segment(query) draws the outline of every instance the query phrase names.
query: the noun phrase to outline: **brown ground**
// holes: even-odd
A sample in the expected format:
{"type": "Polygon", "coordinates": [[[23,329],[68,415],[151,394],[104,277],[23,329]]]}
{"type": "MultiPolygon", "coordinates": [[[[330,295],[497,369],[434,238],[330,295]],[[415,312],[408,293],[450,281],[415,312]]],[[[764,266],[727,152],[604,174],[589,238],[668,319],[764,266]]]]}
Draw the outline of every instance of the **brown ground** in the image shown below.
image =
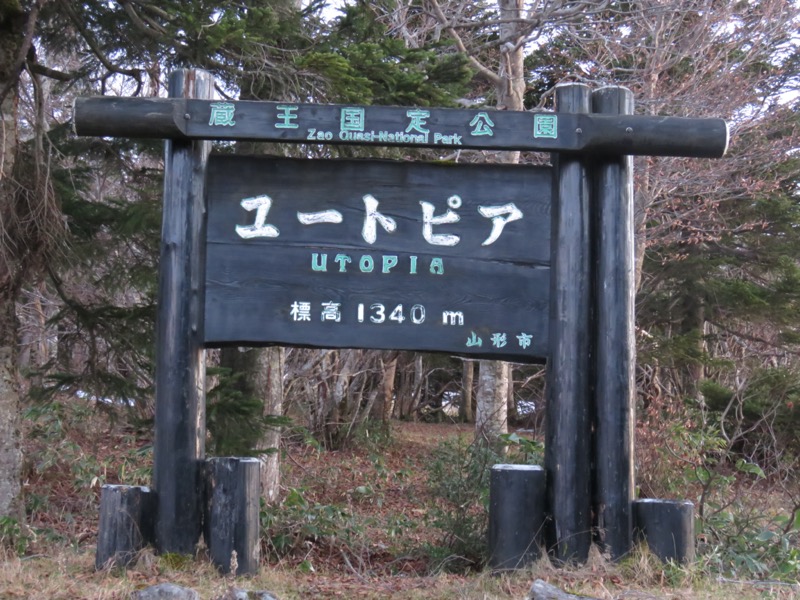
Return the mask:
{"type": "MultiPolygon", "coordinates": [[[[390,438],[363,438],[346,449],[328,452],[296,438],[285,443],[282,452],[282,493],[298,493],[310,507],[309,511],[295,510],[293,514],[316,514],[322,519],[321,535],[298,535],[293,551],[272,556],[261,570],[269,575],[269,584],[282,598],[301,597],[348,598],[470,598],[475,584],[470,578],[445,574],[429,562],[425,545],[441,543],[441,532],[426,524],[426,514],[433,501],[428,490],[426,467],[436,446],[444,439],[461,436],[471,440],[471,425],[392,422],[390,438]],[[330,523],[342,526],[331,533],[330,523]]],[[[190,582],[203,572],[209,569],[207,562],[175,562],[145,551],[137,566],[121,575],[93,573],[100,486],[105,483],[148,484],[152,455],[149,451],[151,440],[91,414],[90,407],[76,418],[70,409],[57,417],[37,421],[26,436],[26,489],[29,518],[27,554],[15,572],[0,575],[0,598],[39,597],[30,590],[40,584],[48,597],[125,598],[128,592],[110,591],[108,596],[86,591],[97,585],[109,589],[135,589],[163,581],[190,582]],[[65,582],[54,581],[52,592],[42,577],[29,573],[38,566],[50,572],[58,569],[47,561],[75,561],[65,582]],[[3,588],[5,577],[17,582],[3,588]],[[33,584],[23,582],[28,575],[34,578],[33,584]],[[62,558],[66,548],[71,558],[62,558]]],[[[499,580],[486,582],[491,587],[501,586],[516,597],[522,597],[529,580],[514,584],[499,580]]]]}
{"type": "MultiPolygon", "coordinates": [[[[430,558],[430,545],[441,545],[443,535],[426,520],[434,503],[427,484],[427,467],[439,442],[462,435],[468,441],[473,433],[468,425],[393,422],[390,442],[380,444],[374,437],[360,440],[349,449],[327,452],[297,439],[286,442],[282,460],[284,497],[300,498],[307,508],[280,507],[277,520],[305,519],[306,533],[293,538],[293,550],[270,558],[256,578],[221,577],[202,556],[195,560],[144,551],[137,565],[126,571],[94,572],[94,558],[100,484],[105,483],[149,484],[151,461],[148,439],[98,416],[95,408],[75,401],[70,408],[50,411],[29,424],[24,447],[26,455],[25,487],[30,526],[23,531],[24,557],[0,550],[0,599],[127,599],[132,591],[161,582],[171,582],[197,589],[204,600],[218,600],[231,585],[250,590],[267,589],[283,600],[318,598],[436,600],[522,600],[534,578],[546,578],[563,589],[599,598],[627,598],[670,599],[791,597],[797,589],[780,584],[765,587],[754,582],[709,584],[692,571],[666,568],[645,555],[616,566],[595,555],[585,567],[555,570],[545,559],[528,570],[498,577],[483,572],[466,575],[447,574],[430,558]]],[[[0,521],[0,537],[6,543],[20,539],[0,521]]]]}
{"type": "MultiPolygon", "coordinates": [[[[337,544],[308,544],[310,556],[321,563],[323,570],[338,570],[351,573],[425,575],[432,570],[421,550],[425,543],[436,543],[440,533],[426,526],[425,517],[430,506],[436,502],[428,490],[426,468],[437,445],[443,440],[460,436],[470,440],[472,429],[469,425],[401,422],[393,422],[389,443],[358,443],[347,449],[335,451],[319,451],[307,445],[288,444],[285,449],[282,485],[284,492],[291,488],[300,490],[307,501],[318,505],[342,507],[354,516],[352,536],[355,548],[337,548],[337,544]]],[[[294,556],[290,563],[307,557],[294,556]]]]}

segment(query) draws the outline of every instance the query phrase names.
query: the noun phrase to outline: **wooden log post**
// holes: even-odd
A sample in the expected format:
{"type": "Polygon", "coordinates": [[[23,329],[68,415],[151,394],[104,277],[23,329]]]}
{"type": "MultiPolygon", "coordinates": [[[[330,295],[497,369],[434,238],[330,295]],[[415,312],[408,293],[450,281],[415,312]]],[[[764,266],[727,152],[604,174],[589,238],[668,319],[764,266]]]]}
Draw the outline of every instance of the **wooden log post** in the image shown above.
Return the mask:
{"type": "MultiPolygon", "coordinates": [[[[552,520],[547,532],[548,546],[556,562],[585,562],[591,545],[589,393],[590,389],[590,239],[589,184],[586,166],[583,159],[574,155],[556,154],[556,169],[557,200],[553,203],[550,314],[550,336],[551,346],[547,364],[547,417],[545,462],[549,511],[552,520]]],[[[563,84],[556,87],[556,101],[559,112],[588,113],[590,106],[590,89],[584,84],[563,84]]]]}
{"type": "Polygon", "coordinates": [[[105,484],[101,487],[100,508],[95,564],[97,570],[112,567],[127,567],[136,561],[138,552],[147,544],[152,542],[156,502],[155,494],[149,487],[105,484]]]}
{"type": "Polygon", "coordinates": [[[694,504],[689,501],[681,501],[657,499],[642,499],[633,502],[633,516],[634,528],[637,538],[646,542],[650,550],[663,561],[674,561],[681,564],[691,563],[695,557],[694,504]]]}
{"type": "Polygon", "coordinates": [[[287,102],[239,101],[225,102],[237,117],[223,126],[215,119],[209,119],[211,100],[188,100],[180,98],[124,98],[104,96],[76,99],[74,108],[76,134],[140,138],[240,140],[286,143],[308,143],[310,134],[317,143],[331,144],[434,147],[438,148],[540,151],[605,155],[640,155],[696,157],[722,157],[728,146],[728,127],[723,119],[636,115],[567,114],[563,105],[559,107],[557,135],[533,133],[537,121],[545,115],[528,111],[491,111],[491,119],[495,126],[492,135],[472,135],[473,119],[488,114],[483,110],[430,108],[428,122],[433,128],[430,136],[381,136],[323,135],[327,131],[336,131],[343,108],[361,108],[373,132],[396,132],[399,123],[406,122],[408,108],[392,106],[364,106],[293,103],[291,116],[285,112],[287,102]],[[274,127],[275,123],[287,118],[299,127],[274,127]]]}
{"type": "MultiPolygon", "coordinates": [[[[594,167],[593,208],[597,211],[592,221],[598,225],[595,233],[594,335],[595,387],[592,420],[594,424],[594,510],[599,545],[615,559],[619,559],[629,552],[632,542],[632,505],[634,486],[633,448],[634,440],[634,366],[635,360],[634,303],[635,299],[634,224],[632,157],[615,156],[610,158],[602,157],[594,167]]],[[[592,92],[593,111],[604,114],[628,115],[633,113],[633,94],[623,87],[605,87],[592,92]]]]}
{"type": "MultiPolygon", "coordinates": [[[[202,529],[202,493],[200,469],[205,450],[205,354],[202,346],[205,215],[204,198],[205,165],[210,148],[210,142],[167,140],[165,152],[164,196],[158,295],[155,402],[154,484],[158,499],[155,541],[158,552],[193,554],[202,529]]],[[[204,71],[180,70],[170,74],[169,94],[172,98],[213,98],[213,78],[204,71]]]]}
{"type": "Polygon", "coordinates": [[[213,563],[223,574],[255,574],[259,569],[259,539],[260,461],[255,458],[224,457],[207,459],[205,467],[206,478],[205,526],[204,537],[213,563]]]}
{"type": "Polygon", "coordinates": [[[545,470],[540,466],[499,464],[492,466],[490,480],[489,523],[488,537],[489,541],[489,566],[495,570],[518,569],[525,567],[539,558],[543,541],[543,530],[546,512],[545,470]]]}

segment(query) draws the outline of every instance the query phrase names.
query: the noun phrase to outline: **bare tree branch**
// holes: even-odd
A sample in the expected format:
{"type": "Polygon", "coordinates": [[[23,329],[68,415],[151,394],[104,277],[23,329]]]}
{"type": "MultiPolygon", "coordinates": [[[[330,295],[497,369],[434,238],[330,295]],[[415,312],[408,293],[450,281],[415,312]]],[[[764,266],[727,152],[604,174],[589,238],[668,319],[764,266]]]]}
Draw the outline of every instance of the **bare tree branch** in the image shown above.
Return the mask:
{"type": "Polygon", "coordinates": [[[483,78],[494,85],[502,85],[502,78],[483,64],[473,55],[469,52],[464,44],[463,40],[454,27],[449,23],[440,6],[437,0],[428,0],[433,10],[434,14],[444,29],[449,32],[455,43],[459,51],[467,55],[469,62],[478,72],[483,78]]]}
{"type": "Polygon", "coordinates": [[[111,62],[99,46],[90,31],[84,26],[82,21],[76,13],[70,1],[71,0],[58,0],[64,9],[73,25],[87,44],[93,53],[109,73],[114,73],[129,76],[135,79],[141,84],[143,72],[141,69],[126,69],[119,67],[111,62]]]}

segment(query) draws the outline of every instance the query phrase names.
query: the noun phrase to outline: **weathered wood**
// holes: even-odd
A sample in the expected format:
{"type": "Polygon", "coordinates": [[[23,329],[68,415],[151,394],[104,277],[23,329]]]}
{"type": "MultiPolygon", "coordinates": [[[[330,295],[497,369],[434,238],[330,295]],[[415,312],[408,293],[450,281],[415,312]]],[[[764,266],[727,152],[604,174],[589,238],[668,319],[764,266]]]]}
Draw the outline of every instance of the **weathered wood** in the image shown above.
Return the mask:
{"type": "MultiPolygon", "coordinates": [[[[634,329],[634,267],[633,163],[631,157],[613,157],[609,160],[601,157],[595,165],[593,204],[596,211],[594,239],[596,244],[594,356],[595,364],[594,438],[595,510],[599,542],[603,550],[617,560],[629,552],[632,542],[632,504],[634,487],[633,442],[635,384],[634,379],[635,346],[634,329]]],[[[632,92],[622,87],[605,87],[592,92],[593,110],[603,113],[632,114],[634,107],[632,92]]]]}
{"type": "Polygon", "coordinates": [[[87,136],[147,138],[168,139],[186,139],[184,124],[186,108],[186,101],[182,98],[139,98],[110,96],[76,98],[73,102],[73,127],[77,135],[87,136]]]}
{"type": "Polygon", "coordinates": [[[543,530],[546,513],[545,471],[540,466],[499,464],[492,467],[490,478],[489,519],[488,537],[489,541],[489,564],[493,569],[502,570],[523,568],[539,558],[543,544],[543,530]]]}
{"type": "Polygon", "coordinates": [[[260,554],[259,537],[260,461],[255,458],[209,458],[205,463],[206,486],[205,525],[204,536],[212,562],[222,573],[253,574],[258,571],[260,554]]]}
{"type": "Polygon", "coordinates": [[[728,144],[728,128],[724,120],[699,118],[573,114],[562,106],[559,113],[375,106],[326,105],[259,101],[216,102],[203,100],[92,97],[75,100],[73,121],[78,135],[176,139],[252,140],[291,143],[311,143],[494,149],[666,156],[717,157],[724,155],[728,144]]]}
{"type": "MultiPolygon", "coordinates": [[[[158,511],[155,540],[158,551],[192,554],[201,533],[202,512],[200,467],[205,452],[205,361],[202,346],[204,267],[204,170],[211,143],[173,140],[166,143],[164,198],[159,275],[159,297],[157,318],[155,435],[154,454],[154,486],[158,494],[158,511]]],[[[175,96],[213,97],[213,80],[209,74],[201,71],[180,70],[170,76],[170,95],[175,96]]]]}
{"type": "MultiPolygon", "coordinates": [[[[586,166],[581,158],[561,155],[556,158],[557,197],[554,202],[551,270],[550,339],[551,349],[547,363],[547,412],[545,464],[548,482],[548,507],[552,518],[547,530],[548,546],[556,562],[582,562],[586,560],[591,543],[590,476],[590,422],[589,417],[590,371],[590,236],[589,185],[586,166]]],[[[591,104],[589,87],[581,84],[563,84],[556,88],[556,99],[559,109],[587,113],[591,104]]]]}
{"type": "Polygon", "coordinates": [[[237,344],[242,345],[285,344],[335,348],[352,347],[433,351],[535,362],[545,357],[547,342],[551,177],[549,169],[500,165],[455,165],[400,163],[384,161],[320,161],[213,155],[209,162],[208,187],[209,203],[205,319],[205,345],[237,344]],[[373,198],[373,210],[394,223],[387,229],[375,218],[368,236],[367,198],[373,198]],[[324,210],[336,210],[329,222],[302,222],[324,210]],[[423,202],[429,205],[431,223],[426,234],[423,202]],[[248,211],[242,204],[258,197],[261,205],[248,211]],[[455,236],[445,245],[439,237],[455,236]],[[300,313],[301,303],[308,303],[306,313],[300,313]],[[322,313],[324,304],[333,312],[322,313]],[[434,221],[447,216],[449,222],[434,221]]]}
{"type": "Polygon", "coordinates": [[[634,528],[637,538],[645,541],[652,552],[663,561],[673,561],[683,564],[695,561],[695,541],[694,508],[693,502],[656,499],[642,499],[633,501],[633,516],[634,528]]]}
{"type": "Polygon", "coordinates": [[[136,561],[138,553],[144,546],[153,541],[153,531],[156,508],[156,494],[150,488],[141,486],[111,485],[107,484],[101,487],[99,520],[95,564],[95,569],[100,569],[112,567],[127,567],[136,561]]]}

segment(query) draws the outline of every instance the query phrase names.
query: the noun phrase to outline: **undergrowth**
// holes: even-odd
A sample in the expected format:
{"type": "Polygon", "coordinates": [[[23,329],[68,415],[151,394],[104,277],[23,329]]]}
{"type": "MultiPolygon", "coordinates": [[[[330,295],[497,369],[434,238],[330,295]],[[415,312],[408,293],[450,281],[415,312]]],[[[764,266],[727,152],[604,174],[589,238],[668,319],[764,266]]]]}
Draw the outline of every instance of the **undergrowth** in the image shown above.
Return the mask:
{"type": "MultiPolygon", "coordinates": [[[[261,507],[262,555],[267,562],[306,574],[338,569],[365,578],[395,574],[478,573],[486,566],[489,478],[492,465],[499,463],[542,464],[542,444],[516,434],[504,435],[502,452],[471,442],[472,435],[446,437],[419,460],[410,460],[407,447],[383,424],[366,423],[359,432],[352,450],[336,455],[359,463],[357,468],[345,470],[346,464],[326,455],[328,470],[315,471],[306,478],[287,478],[281,504],[261,507]],[[402,512],[389,506],[399,495],[405,498],[402,512]],[[413,562],[412,571],[402,569],[413,562]]],[[[644,585],[703,588],[710,581],[740,581],[794,591],[800,578],[800,510],[790,487],[797,484],[789,473],[779,480],[726,445],[714,423],[683,423],[664,430],[666,437],[660,447],[662,466],[657,483],[665,496],[688,498],[696,502],[697,562],[688,566],[662,563],[639,548],[606,575],[610,580],[644,585]]],[[[148,484],[151,478],[152,447],[146,434],[110,424],[96,414],[95,407],[83,401],[33,404],[26,413],[26,519],[0,518],[0,545],[11,555],[28,556],[55,552],[54,548],[77,550],[92,539],[99,487],[104,483],[148,484]]],[[[329,451],[311,445],[302,459],[307,468],[329,451]]],[[[293,467],[290,461],[285,462],[286,473],[293,467]]]]}
{"type": "Polygon", "coordinates": [[[780,454],[766,452],[775,442],[761,443],[761,453],[748,452],[742,442],[744,426],[734,433],[723,422],[725,416],[708,409],[706,404],[689,400],[673,411],[666,426],[642,432],[639,448],[640,458],[645,457],[645,465],[638,479],[645,483],[650,496],[688,499],[694,502],[697,558],[696,567],[706,575],[736,580],[776,581],[794,584],[800,580],[800,483],[796,472],[797,458],[787,446],[780,454]]]}
{"type": "Polygon", "coordinates": [[[496,448],[460,437],[442,441],[435,450],[428,466],[428,485],[435,501],[429,508],[426,519],[427,523],[441,532],[440,543],[427,547],[432,570],[462,573],[482,570],[488,559],[488,543],[487,539],[490,475],[492,467],[497,464],[541,464],[543,459],[543,447],[539,442],[513,434],[501,435],[501,446],[496,448]]]}

